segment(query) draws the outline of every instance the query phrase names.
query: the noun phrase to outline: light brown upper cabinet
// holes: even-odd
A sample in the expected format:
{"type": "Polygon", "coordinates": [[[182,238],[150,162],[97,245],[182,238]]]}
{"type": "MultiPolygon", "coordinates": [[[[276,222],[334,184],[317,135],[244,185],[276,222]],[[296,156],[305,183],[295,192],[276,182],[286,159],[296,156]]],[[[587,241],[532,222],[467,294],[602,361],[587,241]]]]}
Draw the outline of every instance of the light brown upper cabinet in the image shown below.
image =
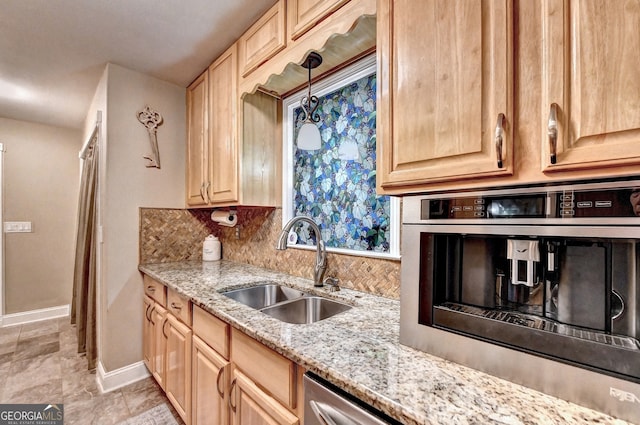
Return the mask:
{"type": "Polygon", "coordinates": [[[281,206],[282,179],[282,113],[281,96],[307,83],[307,71],[299,65],[310,51],[322,51],[323,63],[317,73],[326,72],[374,49],[376,40],[375,29],[376,0],[324,1],[280,0],[251,26],[235,44],[209,67],[187,90],[187,120],[188,126],[186,188],[186,203],[188,208],[236,206],[281,206]],[[291,11],[296,11],[296,21],[305,32],[293,41],[286,35],[291,11]]]}
{"type": "Polygon", "coordinates": [[[268,11],[251,27],[243,34],[239,40],[239,68],[244,78],[263,63],[272,57],[286,47],[285,32],[285,0],[280,0],[268,11]]]}
{"type": "Polygon", "coordinates": [[[510,176],[513,172],[513,156],[514,142],[512,134],[513,106],[513,23],[512,0],[425,0],[417,3],[411,0],[377,0],[378,73],[377,146],[378,192],[395,193],[406,187],[425,185],[435,182],[458,181],[490,176],[510,176]]]}
{"type": "Polygon", "coordinates": [[[188,207],[232,206],[237,205],[270,206],[279,205],[281,196],[280,164],[281,150],[281,123],[279,102],[274,98],[260,92],[240,98],[238,88],[237,42],[218,58],[187,90],[187,117],[188,125],[186,187],[188,207]]]}
{"type": "Polygon", "coordinates": [[[640,164],[640,30],[640,2],[636,1],[564,0],[546,0],[543,4],[543,20],[542,73],[543,77],[541,138],[543,142],[542,168],[546,172],[579,170],[640,164]],[[550,160],[555,150],[555,164],[550,160]],[[551,108],[556,108],[554,118],[551,108]]]}
{"type": "Polygon", "coordinates": [[[209,68],[209,130],[210,134],[209,147],[209,161],[211,181],[210,192],[210,200],[212,204],[229,203],[238,201],[238,158],[237,115],[238,101],[237,78],[237,44],[233,44],[230,48],[217,59],[209,68]]]}
{"type": "Polygon", "coordinates": [[[191,84],[187,91],[187,117],[188,125],[186,186],[188,206],[202,206],[237,203],[238,197],[238,159],[237,114],[238,101],[237,80],[237,43],[233,45],[213,62],[209,69],[191,84]]]}
{"type": "Polygon", "coordinates": [[[640,26],[640,5],[637,1],[547,0],[538,2],[486,1],[449,1],[422,0],[419,7],[407,0],[378,0],[378,84],[379,90],[377,144],[378,148],[378,190],[384,193],[398,194],[510,184],[527,184],[636,175],[640,159],[640,26]],[[496,154],[501,151],[503,168],[497,167],[496,154]]]}
{"type": "Polygon", "coordinates": [[[187,151],[186,174],[186,202],[188,206],[195,206],[206,205],[208,201],[206,192],[210,184],[207,161],[209,136],[208,135],[208,71],[204,71],[187,89],[187,151]]]}
{"type": "Polygon", "coordinates": [[[288,13],[287,11],[288,30],[289,36],[291,40],[295,40],[310,29],[318,22],[323,19],[349,1],[350,0],[289,0],[287,3],[288,13]]]}

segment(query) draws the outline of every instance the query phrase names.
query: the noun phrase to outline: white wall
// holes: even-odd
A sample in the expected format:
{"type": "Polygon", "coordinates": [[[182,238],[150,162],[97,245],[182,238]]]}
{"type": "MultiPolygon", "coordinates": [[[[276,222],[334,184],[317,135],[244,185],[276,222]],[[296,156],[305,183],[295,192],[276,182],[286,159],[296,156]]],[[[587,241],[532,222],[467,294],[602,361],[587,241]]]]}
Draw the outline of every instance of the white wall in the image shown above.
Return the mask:
{"type": "MultiPolygon", "coordinates": [[[[101,219],[104,241],[101,258],[101,287],[100,296],[101,322],[99,331],[101,343],[100,359],[107,373],[142,360],[142,308],[143,286],[141,276],[137,269],[139,250],[139,207],[185,208],[185,156],[186,120],[185,97],[186,89],[112,64],[106,68],[106,114],[102,116],[106,127],[104,142],[106,149],[102,154],[106,164],[101,185],[101,219]],[[147,105],[158,111],[164,119],[157,132],[161,168],[146,168],[147,161],[143,157],[151,152],[147,129],[137,120],[137,113],[147,105]]],[[[89,111],[88,122],[96,116],[89,111]]]]}
{"type": "Polygon", "coordinates": [[[32,221],[32,233],[9,233],[5,235],[6,260],[5,269],[5,313],[9,314],[70,304],[72,291],[78,192],[78,165],[77,154],[81,144],[81,134],[79,130],[63,128],[4,118],[0,118],[0,140],[5,146],[4,179],[5,184],[4,203],[4,221],[32,221]]]}

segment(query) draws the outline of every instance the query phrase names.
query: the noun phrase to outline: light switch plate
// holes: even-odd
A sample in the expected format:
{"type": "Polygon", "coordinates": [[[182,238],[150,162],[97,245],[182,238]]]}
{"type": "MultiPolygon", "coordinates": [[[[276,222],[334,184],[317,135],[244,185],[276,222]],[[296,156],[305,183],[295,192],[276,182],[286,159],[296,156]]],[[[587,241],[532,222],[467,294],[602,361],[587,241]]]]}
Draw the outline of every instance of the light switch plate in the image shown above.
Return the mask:
{"type": "Polygon", "coordinates": [[[32,232],[32,222],[4,222],[4,233],[15,233],[24,232],[28,233],[32,232]]]}

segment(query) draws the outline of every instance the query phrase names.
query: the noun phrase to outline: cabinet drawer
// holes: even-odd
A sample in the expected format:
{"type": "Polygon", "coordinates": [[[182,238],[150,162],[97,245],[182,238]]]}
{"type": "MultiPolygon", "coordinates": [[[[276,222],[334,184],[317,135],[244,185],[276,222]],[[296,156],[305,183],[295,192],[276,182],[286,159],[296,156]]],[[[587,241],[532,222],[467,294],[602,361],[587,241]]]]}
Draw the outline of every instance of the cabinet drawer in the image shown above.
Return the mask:
{"type": "Polygon", "coordinates": [[[232,328],[231,345],[231,358],[240,370],[281,403],[292,409],[296,409],[296,364],[236,329],[232,328]]]}
{"type": "Polygon", "coordinates": [[[191,302],[187,299],[183,297],[173,290],[168,287],[167,296],[167,308],[170,313],[184,323],[189,326],[191,326],[191,302]]]}
{"type": "Polygon", "coordinates": [[[194,304],[193,309],[193,328],[194,334],[198,336],[218,353],[228,360],[229,358],[229,335],[230,325],[209,313],[194,304]]]}
{"type": "Polygon", "coordinates": [[[281,0],[268,11],[250,28],[241,37],[238,44],[239,54],[239,68],[244,78],[266,61],[286,47],[285,34],[285,0],[281,0]]]}
{"type": "Polygon", "coordinates": [[[146,275],[143,276],[144,287],[144,291],[146,295],[150,297],[163,306],[166,306],[166,288],[162,283],[158,282],[146,275]]]}

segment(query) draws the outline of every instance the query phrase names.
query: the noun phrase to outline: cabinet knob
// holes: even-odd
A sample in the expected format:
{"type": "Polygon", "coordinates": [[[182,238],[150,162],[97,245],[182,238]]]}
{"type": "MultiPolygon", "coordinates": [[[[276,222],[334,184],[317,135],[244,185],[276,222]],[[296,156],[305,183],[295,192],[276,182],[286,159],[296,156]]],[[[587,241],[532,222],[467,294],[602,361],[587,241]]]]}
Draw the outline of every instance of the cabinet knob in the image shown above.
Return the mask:
{"type": "Polygon", "coordinates": [[[503,151],[504,126],[505,116],[503,113],[499,113],[498,115],[496,127],[495,132],[495,143],[497,163],[497,168],[503,168],[502,149],[503,151]]]}
{"type": "Polygon", "coordinates": [[[172,302],[170,306],[171,306],[172,309],[177,310],[181,310],[182,308],[181,304],[180,304],[173,302],[172,302]]]}
{"type": "Polygon", "coordinates": [[[550,110],[548,122],[548,132],[549,142],[550,160],[551,164],[556,164],[557,158],[556,159],[557,142],[558,132],[557,111],[558,105],[555,103],[551,103],[550,110]]]}

